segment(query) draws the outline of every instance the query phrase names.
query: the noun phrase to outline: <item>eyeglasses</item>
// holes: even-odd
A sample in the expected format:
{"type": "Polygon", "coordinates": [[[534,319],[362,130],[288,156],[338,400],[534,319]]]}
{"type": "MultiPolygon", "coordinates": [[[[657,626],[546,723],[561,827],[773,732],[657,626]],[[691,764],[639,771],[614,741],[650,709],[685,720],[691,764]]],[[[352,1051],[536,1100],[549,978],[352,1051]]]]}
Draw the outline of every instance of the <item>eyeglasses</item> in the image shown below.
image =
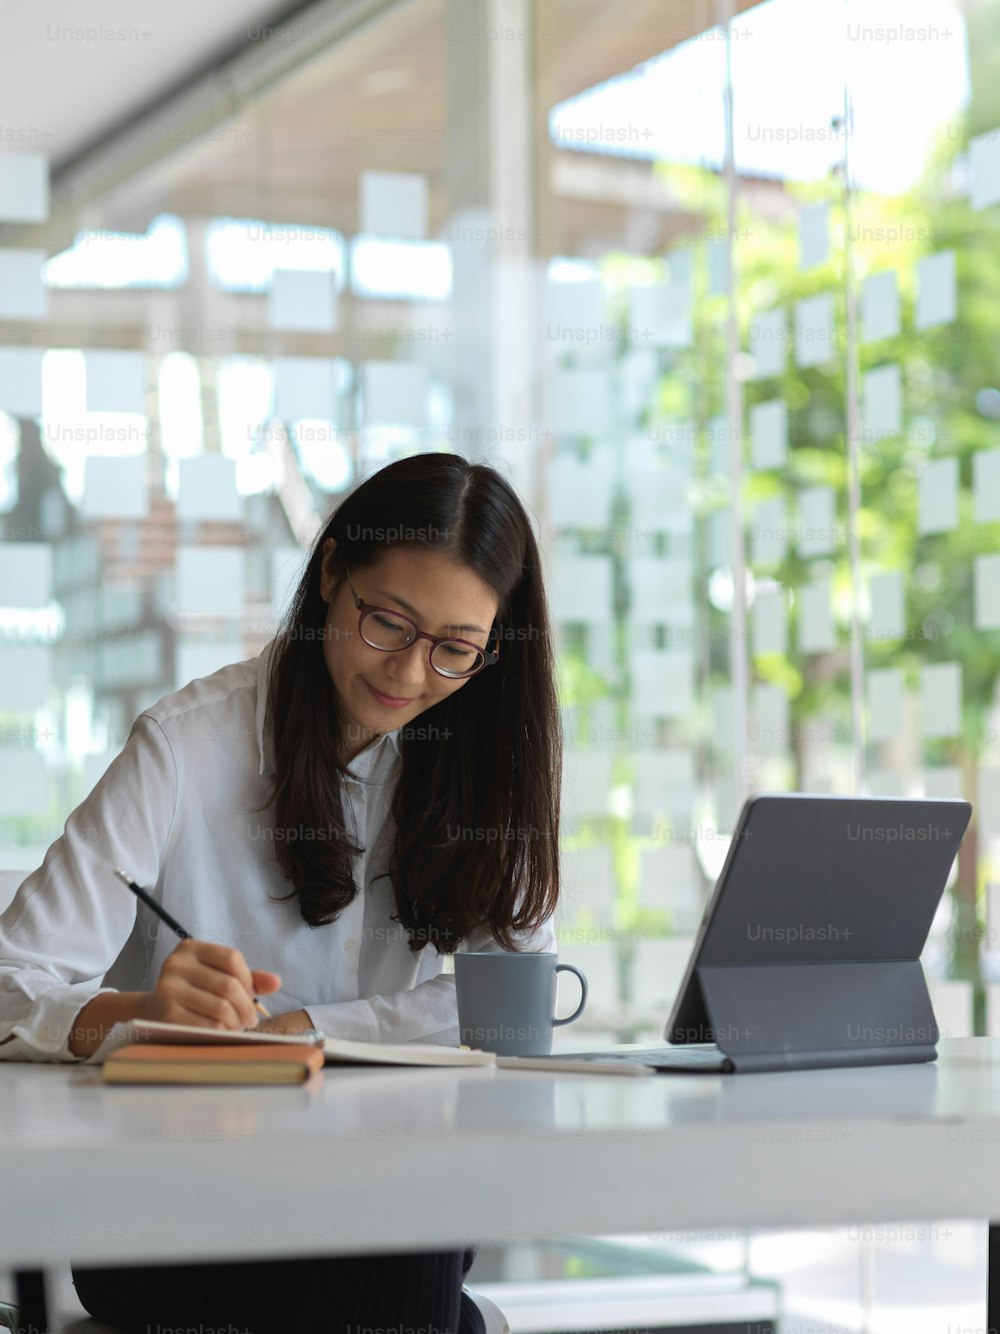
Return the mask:
{"type": "MultiPolygon", "coordinates": [[[[356,593],[351,578],[349,568],[345,565],[348,582],[359,616],[358,631],[363,641],[369,646],[384,652],[400,651],[421,638],[431,642],[429,657],[432,668],[439,674],[451,680],[469,677],[489,665],[496,665],[500,655],[465,639],[436,637],[420,629],[412,619],[398,612],[368,604],[356,593]]],[[[493,627],[488,638],[493,638],[497,633],[493,627]]]]}

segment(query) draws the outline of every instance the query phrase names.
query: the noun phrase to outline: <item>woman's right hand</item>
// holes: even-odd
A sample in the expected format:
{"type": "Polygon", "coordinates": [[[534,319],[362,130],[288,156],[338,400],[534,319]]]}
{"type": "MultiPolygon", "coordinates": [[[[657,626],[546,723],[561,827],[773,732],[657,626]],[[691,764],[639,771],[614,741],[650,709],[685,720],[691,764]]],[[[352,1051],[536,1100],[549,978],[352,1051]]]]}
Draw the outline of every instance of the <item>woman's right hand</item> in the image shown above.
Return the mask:
{"type": "Polygon", "coordinates": [[[270,994],[280,989],[282,979],[274,973],[250,969],[242,954],[234,948],[189,938],[181,941],[163,963],[155,989],[145,995],[138,1017],[152,1020],[226,1030],[242,1030],[256,1027],[260,1017],[253,1004],[253,996],[270,994]]]}

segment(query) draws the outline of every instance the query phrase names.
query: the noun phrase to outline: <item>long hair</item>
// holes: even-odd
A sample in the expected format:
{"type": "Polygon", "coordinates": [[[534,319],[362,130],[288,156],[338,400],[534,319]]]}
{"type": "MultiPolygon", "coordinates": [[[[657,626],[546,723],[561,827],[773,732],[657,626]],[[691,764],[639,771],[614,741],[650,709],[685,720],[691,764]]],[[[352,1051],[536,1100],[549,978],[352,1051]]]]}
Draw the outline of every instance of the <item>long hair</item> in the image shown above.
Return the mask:
{"type": "Polygon", "coordinates": [[[420,725],[400,731],[401,770],[390,808],[396,829],[387,866],[375,870],[390,877],[399,922],[414,954],[433,943],[439,954],[452,953],[474,928],[484,928],[504,950],[518,948],[511,932],[534,930],[554,912],[559,892],[558,840],[562,737],[555,685],[554,657],[538,547],[526,511],[510,484],[493,468],[449,453],[423,453],[394,462],[364,481],[340,503],[315,543],[309,561],[276,637],[267,688],[267,726],[276,762],[272,801],[276,826],[323,826],[330,836],[313,840],[274,840],[276,858],[297,899],[303,919],[314,927],[334,921],[359,892],[349,860],[360,850],[347,834],[342,803],[344,721],[323,655],[323,630],[328,608],[319,591],[324,541],[335,538],[335,568],[363,569],[395,545],[434,547],[470,568],[495,592],[498,605],[494,642],[500,658],[420,716],[420,725]]]}

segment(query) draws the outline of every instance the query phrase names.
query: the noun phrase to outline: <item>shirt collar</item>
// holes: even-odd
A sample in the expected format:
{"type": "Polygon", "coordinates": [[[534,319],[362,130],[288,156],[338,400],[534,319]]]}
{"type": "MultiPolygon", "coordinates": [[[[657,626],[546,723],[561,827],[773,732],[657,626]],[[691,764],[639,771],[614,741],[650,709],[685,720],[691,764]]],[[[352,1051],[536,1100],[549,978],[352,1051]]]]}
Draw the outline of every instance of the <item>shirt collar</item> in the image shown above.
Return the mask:
{"type": "MultiPolygon", "coordinates": [[[[277,638],[270,641],[258,656],[256,670],[257,699],[256,704],[256,732],[259,754],[259,774],[273,773],[275,765],[271,738],[266,735],[265,724],[268,678],[271,661],[278,642],[277,638]]],[[[396,755],[400,755],[400,744],[397,729],[384,734],[396,755]]],[[[377,743],[359,754],[364,755],[381,751],[382,747],[377,743]]]]}

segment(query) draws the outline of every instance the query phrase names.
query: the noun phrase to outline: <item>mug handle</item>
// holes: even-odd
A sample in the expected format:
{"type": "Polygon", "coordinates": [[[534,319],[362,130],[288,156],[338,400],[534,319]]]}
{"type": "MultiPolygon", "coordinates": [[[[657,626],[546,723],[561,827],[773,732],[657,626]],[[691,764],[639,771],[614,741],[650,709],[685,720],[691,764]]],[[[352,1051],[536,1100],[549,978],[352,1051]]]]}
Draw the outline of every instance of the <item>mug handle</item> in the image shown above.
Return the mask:
{"type": "Polygon", "coordinates": [[[572,965],[558,964],[555,970],[556,974],[560,971],[571,971],[578,977],[582,990],[581,1000],[576,1010],[569,1016],[563,1019],[553,1018],[553,1026],[565,1025],[577,1019],[583,1011],[588,997],[588,988],[585,976],[579,969],[572,965]]]}

